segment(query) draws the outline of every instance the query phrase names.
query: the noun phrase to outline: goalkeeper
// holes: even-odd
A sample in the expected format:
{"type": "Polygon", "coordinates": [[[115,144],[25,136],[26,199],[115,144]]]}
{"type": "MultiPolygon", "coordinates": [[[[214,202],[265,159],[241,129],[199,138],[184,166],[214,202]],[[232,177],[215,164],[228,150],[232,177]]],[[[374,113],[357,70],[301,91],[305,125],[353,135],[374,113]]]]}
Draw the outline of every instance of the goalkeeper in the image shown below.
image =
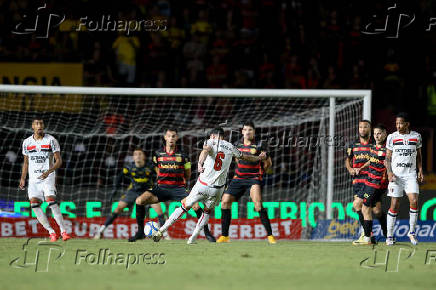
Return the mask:
{"type": "MultiPolygon", "coordinates": [[[[94,237],[94,239],[100,239],[104,231],[118,216],[125,208],[133,206],[137,197],[141,195],[144,191],[149,190],[153,187],[153,181],[156,177],[154,166],[145,162],[146,157],[144,151],[140,148],[136,148],[133,153],[133,157],[134,163],[123,168],[123,172],[116,179],[114,185],[114,189],[111,194],[111,200],[113,199],[122,183],[123,178],[128,178],[131,183],[127,189],[126,193],[122,195],[114,212],[109,216],[107,218],[104,224],[100,228],[98,232],[94,237]]],[[[158,214],[159,222],[162,226],[165,222],[164,216],[159,202],[151,205],[158,214]]]]}

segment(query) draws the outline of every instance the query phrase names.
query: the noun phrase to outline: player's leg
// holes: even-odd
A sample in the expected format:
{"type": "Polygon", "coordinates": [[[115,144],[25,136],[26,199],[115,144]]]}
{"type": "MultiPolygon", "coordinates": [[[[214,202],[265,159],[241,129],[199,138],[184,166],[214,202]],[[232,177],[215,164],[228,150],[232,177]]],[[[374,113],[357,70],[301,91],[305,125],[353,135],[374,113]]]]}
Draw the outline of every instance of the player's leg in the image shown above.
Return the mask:
{"type": "Polygon", "coordinates": [[[269,243],[271,244],[275,244],[277,242],[272,234],[272,230],[269,218],[266,209],[262,207],[261,185],[259,184],[253,184],[250,189],[250,196],[253,202],[255,207],[255,211],[259,212],[260,216],[260,219],[267,233],[267,238],[269,243]]]}
{"type": "Polygon", "coordinates": [[[219,200],[223,191],[223,188],[210,188],[206,189],[206,197],[203,201],[204,205],[204,211],[198,221],[194,230],[187,243],[189,244],[193,244],[197,238],[202,228],[203,228],[208,225],[209,218],[210,216],[211,210],[214,206],[219,200]]]}
{"type": "Polygon", "coordinates": [[[139,239],[143,239],[145,238],[144,231],[144,222],[146,213],[145,209],[145,205],[150,204],[154,204],[159,202],[159,201],[158,197],[153,193],[158,193],[159,189],[157,186],[157,188],[152,190],[154,192],[149,191],[145,191],[143,194],[136,198],[135,205],[136,203],[136,217],[138,228],[137,233],[133,236],[129,238],[129,242],[134,242],[139,239]]]}
{"type": "MultiPolygon", "coordinates": [[[[51,242],[52,241],[56,241],[58,237],[57,237],[56,233],[52,227],[51,226],[48,220],[46,215],[40,206],[42,202],[41,198],[43,198],[42,194],[41,193],[41,197],[39,198],[35,197],[35,193],[31,194],[29,193],[29,197],[31,206],[32,209],[35,214],[38,221],[49,233],[51,242]]],[[[30,190],[31,185],[29,184],[29,191],[30,193],[31,188],[30,190]]]]}
{"type": "Polygon", "coordinates": [[[226,191],[222,196],[221,203],[221,235],[216,242],[220,243],[225,242],[230,242],[229,233],[229,229],[231,222],[231,211],[232,203],[238,201],[239,199],[245,192],[249,187],[240,180],[233,179],[230,183],[226,191]]]}
{"type": "MultiPolygon", "coordinates": [[[[158,216],[158,220],[159,226],[160,227],[164,225],[166,221],[165,216],[162,209],[161,204],[162,203],[158,203],[154,204],[151,204],[151,207],[154,209],[158,216]]],[[[164,239],[169,240],[171,240],[171,238],[168,233],[169,232],[165,232],[164,235],[164,239]]]]}
{"type": "Polygon", "coordinates": [[[403,191],[404,189],[401,180],[397,177],[395,182],[390,182],[388,186],[388,196],[391,197],[391,201],[387,216],[387,232],[386,245],[395,245],[394,229],[397,217],[400,204],[400,199],[403,195],[403,191]]]}
{"type": "Polygon", "coordinates": [[[130,201],[132,202],[127,202],[127,194],[123,195],[117,205],[117,206],[112,214],[106,218],[104,225],[101,226],[99,230],[94,237],[94,239],[100,239],[105,229],[114,222],[115,219],[121,214],[123,210],[131,205],[136,200],[130,201]]]}
{"type": "Polygon", "coordinates": [[[46,201],[52,212],[55,220],[59,227],[61,232],[61,234],[63,241],[65,241],[71,238],[67,233],[66,230],[64,223],[64,220],[58,204],[56,200],[56,196],[54,195],[50,195],[45,197],[46,201]]]}
{"type": "MultiPolygon", "coordinates": [[[[216,242],[216,240],[215,238],[210,232],[208,225],[206,224],[203,230],[206,238],[209,242],[216,242]]],[[[203,213],[203,210],[199,205],[197,201],[192,207],[196,214],[198,220],[199,219],[201,218],[203,213]]]]}
{"type": "Polygon", "coordinates": [[[363,239],[364,234],[363,229],[364,217],[362,211],[363,198],[364,184],[354,184],[353,187],[354,198],[353,203],[353,208],[354,210],[358,215],[359,222],[362,230],[361,229],[361,234],[360,239],[363,239]]]}
{"type": "Polygon", "coordinates": [[[386,213],[383,213],[382,209],[382,205],[381,200],[377,200],[375,205],[376,206],[372,208],[372,212],[374,216],[378,219],[382,230],[383,236],[387,237],[387,228],[386,213]]]}
{"type": "Polygon", "coordinates": [[[375,189],[366,185],[363,190],[363,197],[364,197],[361,210],[364,218],[363,224],[364,234],[363,238],[353,242],[353,245],[366,245],[371,244],[372,229],[373,221],[372,213],[372,209],[375,205],[375,189]]]}
{"type": "Polygon", "coordinates": [[[405,191],[408,198],[410,207],[409,214],[409,231],[408,236],[410,240],[413,245],[417,245],[418,241],[416,237],[415,230],[416,225],[418,217],[418,204],[419,186],[416,177],[412,176],[405,180],[405,191]]]}

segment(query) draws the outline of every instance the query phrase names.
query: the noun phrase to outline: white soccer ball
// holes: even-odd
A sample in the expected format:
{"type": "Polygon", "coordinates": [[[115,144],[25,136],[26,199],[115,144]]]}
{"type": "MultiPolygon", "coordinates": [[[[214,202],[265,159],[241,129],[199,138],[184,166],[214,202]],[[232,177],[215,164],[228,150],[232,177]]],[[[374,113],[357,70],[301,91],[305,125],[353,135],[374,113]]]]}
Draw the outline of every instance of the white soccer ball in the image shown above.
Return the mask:
{"type": "Polygon", "coordinates": [[[151,238],[153,234],[159,230],[159,224],[155,222],[151,221],[150,221],[146,223],[144,227],[144,233],[147,238],[151,238]]]}

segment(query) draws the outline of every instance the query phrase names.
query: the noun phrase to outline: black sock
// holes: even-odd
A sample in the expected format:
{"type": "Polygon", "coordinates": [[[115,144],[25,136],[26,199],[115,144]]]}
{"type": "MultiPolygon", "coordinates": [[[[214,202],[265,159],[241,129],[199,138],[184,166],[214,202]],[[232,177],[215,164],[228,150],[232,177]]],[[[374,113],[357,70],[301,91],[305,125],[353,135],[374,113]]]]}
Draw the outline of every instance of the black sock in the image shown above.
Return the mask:
{"type": "Polygon", "coordinates": [[[360,226],[364,226],[364,219],[363,214],[361,210],[360,210],[356,212],[358,215],[360,224],[362,225],[360,226]]]}
{"type": "Polygon", "coordinates": [[[104,225],[106,227],[113,223],[113,222],[118,216],[118,214],[114,212],[113,214],[112,212],[112,215],[107,217],[107,218],[104,225]]]}
{"type": "Polygon", "coordinates": [[[261,221],[265,228],[268,236],[272,235],[272,230],[269,218],[267,212],[265,208],[262,208],[260,211],[260,217],[261,221]]]}
{"type": "Polygon", "coordinates": [[[145,206],[136,204],[136,218],[138,226],[138,232],[140,232],[140,233],[144,231],[144,227],[145,213],[145,206]]]}
{"type": "MultiPolygon", "coordinates": [[[[198,219],[200,219],[203,213],[203,209],[199,207],[195,212],[197,216],[198,219]]],[[[208,225],[205,225],[203,229],[204,230],[204,234],[206,235],[210,235],[210,233],[208,225]]]]}
{"type": "Polygon", "coordinates": [[[221,217],[222,232],[222,236],[229,236],[229,228],[231,221],[231,210],[229,209],[221,209],[222,216],[221,217]]]}
{"type": "Polygon", "coordinates": [[[366,237],[371,237],[373,221],[371,220],[364,220],[363,226],[364,228],[364,233],[366,237]]]}
{"type": "Polygon", "coordinates": [[[382,231],[384,236],[387,237],[387,219],[386,214],[382,213],[378,218],[379,222],[381,226],[382,231]]]}
{"type": "Polygon", "coordinates": [[[159,225],[162,226],[165,224],[165,218],[164,214],[160,214],[162,215],[158,215],[158,217],[159,225]]]}

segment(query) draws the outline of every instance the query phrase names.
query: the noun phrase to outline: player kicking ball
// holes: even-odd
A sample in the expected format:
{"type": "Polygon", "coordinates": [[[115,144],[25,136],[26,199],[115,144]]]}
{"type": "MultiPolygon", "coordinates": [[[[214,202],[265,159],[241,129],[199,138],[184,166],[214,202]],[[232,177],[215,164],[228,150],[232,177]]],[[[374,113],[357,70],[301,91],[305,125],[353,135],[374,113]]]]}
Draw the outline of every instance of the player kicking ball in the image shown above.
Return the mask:
{"type": "Polygon", "coordinates": [[[186,243],[191,244],[195,243],[197,237],[200,232],[208,223],[210,212],[221,197],[226,181],[228,173],[233,157],[244,160],[255,162],[263,160],[267,158],[265,153],[261,153],[259,156],[245,155],[229,142],[223,140],[224,132],[222,128],[218,127],[211,131],[209,140],[207,140],[199,157],[198,168],[200,175],[197,181],[182,206],[176,209],[171,215],[166,222],[158,231],[154,233],[152,238],[156,242],[160,241],[164,233],[173,224],[185,213],[187,213],[194,204],[200,201],[204,203],[204,212],[198,221],[193,233],[186,243]]]}
{"type": "Polygon", "coordinates": [[[28,195],[32,209],[41,225],[49,232],[50,237],[50,241],[55,242],[59,237],[51,226],[44,211],[40,207],[41,203],[45,200],[48,204],[60,229],[62,240],[65,241],[71,238],[67,233],[64,225],[64,221],[59,206],[56,201],[55,172],[62,164],[62,160],[60,154],[60,147],[58,142],[53,136],[44,133],[44,121],[40,118],[35,118],[32,123],[33,135],[24,140],[22,147],[24,158],[21,177],[19,186],[21,190],[25,189],[27,173],[29,174],[28,195]]]}
{"type": "Polygon", "coordinates": [[[410,203],[409,220],[409,230],[408,237],[413,245],[418,245],[418,240],[416,239],[415,228],[418,216],[418,200],[419,188],[418,181],[423,183],[424,179],[422,164],[422,156],[421,149],[422,145],[421,134],[410,130],[410,121],[407,113],[399,113],[396,118],[396,125],[397,131],[388,136],[387,141],[386,167],[389,181],[388,190],[388,194],[391,198],[391,204],[387,216],[387,234],[386,245],[390,246],[395,244],[395,239],[393,234],[400,203],[400,199],[405,191],[410,203]],[[418,167],[418,175],[415,168],[418,167]]]}

